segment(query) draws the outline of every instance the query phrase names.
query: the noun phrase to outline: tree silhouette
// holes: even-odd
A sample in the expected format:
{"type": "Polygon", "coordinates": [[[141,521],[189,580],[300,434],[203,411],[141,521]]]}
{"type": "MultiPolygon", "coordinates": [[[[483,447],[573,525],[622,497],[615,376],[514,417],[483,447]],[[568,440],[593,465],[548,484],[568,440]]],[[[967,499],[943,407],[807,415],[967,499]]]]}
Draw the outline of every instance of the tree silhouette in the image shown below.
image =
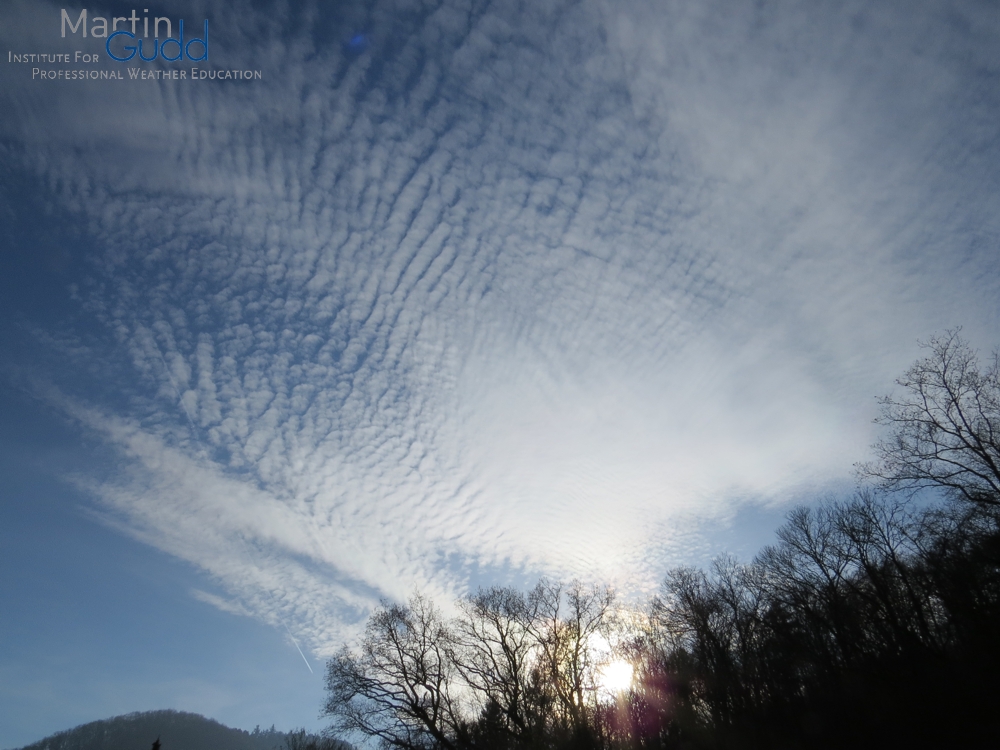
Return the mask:
{"type": "Polygon", "coordinates": [[[933,338],[925,345],[931,355],[918,361],[896,383],[905,390],[900,397],[887,396],[880,400],[881,414],[877,422],[889,428],[890,435],[874,445],[877,461],[860,467],[862,474],[874,479],[885,489],[917,490],[928,487],[943,488],[973,503],[987,505],[1000,505],[1000,354],[995,352],[986,370],[981,370],[977,355],[955,330],[942,337],[933,338]]]}
{"type": "Polygon", "coordinates": [[[369,620],[359,654],[345,648],[328,663],[326,715],[334,719],[334,728],[339,732],[360,734],[380,740],[384,745],[405,750],[424,750],[431,747],[458,750],[464,733],[462,710],[455,688],[456,671],[450,655],[453,639],[437,608],[427,598],[417,595],[405,607],[386,603],[369,620]]]}
{"type": "Polygon", "coordinates": [[[371,617],[361,649],[342,652],[329,663],[327,712],[339,731],[352,731],[403,750],[679,750],[683,748],[850,748],[1000,746],[1000,638],[1000,449],[1000,382],[996,357],[985,373],[955,332],[929,343],[931,353],[899,380],[905,394],[883,400],[882,422],[890,435],[875,446],[877,461],[866,469],[875,482],[848,499],[792,509],[773,542],[747,564],[723,555],[707,570],[679,568],[667,573],[660,594],[643,607],[622,608],[607,588],[543,581],[526,594],[510,588],[487,588],[457,603],[458,616],[446,622],[430,601],[416,595],[405,608],[387,603],[371,617]],[[598,645],[611,642],[634,667],[633,686],[618,695],[601,697],[598,645]],[[945,489],[934,503],[914,504],[907,493],[926,487],[945,489]]]}

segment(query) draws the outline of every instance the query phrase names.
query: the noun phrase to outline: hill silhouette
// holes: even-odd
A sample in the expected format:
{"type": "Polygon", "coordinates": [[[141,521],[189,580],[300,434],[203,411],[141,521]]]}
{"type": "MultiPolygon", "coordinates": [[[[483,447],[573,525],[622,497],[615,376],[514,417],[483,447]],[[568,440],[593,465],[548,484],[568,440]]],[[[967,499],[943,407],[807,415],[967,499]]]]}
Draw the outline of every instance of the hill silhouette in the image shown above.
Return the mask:
{"type": "Polygon", "coordinates": [[[307,735],[302,731],[286,733],[273,729],[248,731],[228,727],[216,721],[197,714],[172,710],[159,710],[146,712],[138,712],[92,722],[54,734],[18,750],[148,750],[158,738],[162,750],[286,750],[307,746],[314,742],[316,747],[344,750],[351,748],[348,744],[307,735]]]}

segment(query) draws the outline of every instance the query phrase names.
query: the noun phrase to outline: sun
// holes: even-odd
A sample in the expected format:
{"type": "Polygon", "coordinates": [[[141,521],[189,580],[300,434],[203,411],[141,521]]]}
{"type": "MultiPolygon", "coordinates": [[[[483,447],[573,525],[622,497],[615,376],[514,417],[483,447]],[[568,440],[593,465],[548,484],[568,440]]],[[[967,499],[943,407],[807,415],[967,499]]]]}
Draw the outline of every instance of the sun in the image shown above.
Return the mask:
{"type": "Polygon", "coordinates": [[[628,690],[632,685],[634,670],[632,664],[624,660],[616,659],[606,664],[598,670],[598,684],[601,692],[613,696],[628,690]]]}
{"type": "Polygon", "coordinates": [[[614,656],[615,650],[606,636],[601,633],[592,633],[588,640],[588,649],[596,667],[594,675],[596,687],[599,699],[615,699],[622,693],[630,689],[633,683],[634,669],[630,662],[614,656]]]}

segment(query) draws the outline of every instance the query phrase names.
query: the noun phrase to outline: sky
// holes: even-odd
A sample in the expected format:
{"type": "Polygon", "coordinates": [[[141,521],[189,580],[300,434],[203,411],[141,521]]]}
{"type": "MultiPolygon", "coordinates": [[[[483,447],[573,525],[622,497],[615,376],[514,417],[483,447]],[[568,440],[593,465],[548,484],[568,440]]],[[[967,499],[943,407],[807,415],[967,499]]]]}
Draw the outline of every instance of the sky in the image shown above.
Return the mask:
{"type": "Polygon", "coordinates": [[[982,0],[892,2],[596,0],[379,0],[375,2],[163,2],[147,7],[12,0],[0,14],[0,315],[0,747],[14,748],[79,723],[137,710],[188,709],[238,727],[322,728],[323,660],[358,636],[374,606],[420,591],[445,604],[484,585],[530,586],[541,577],[613,584],[624,602],[650,596],[673,565],[701,565],[725,551],[751,558],[794,505],[850,494],[877,434],[877,403],[933,336],[954,328],[984,353],[1000,344],[1000,5],[982,0]],[[148,18],[183,19],[187,56],[195,58],[208,20],[207,60],[116,61],[126,40],[60,33],[62,8],[74,24],[79,16],[148,18]],[[17,54],[68,55],[68,62],[14,62],[17,54]]]}

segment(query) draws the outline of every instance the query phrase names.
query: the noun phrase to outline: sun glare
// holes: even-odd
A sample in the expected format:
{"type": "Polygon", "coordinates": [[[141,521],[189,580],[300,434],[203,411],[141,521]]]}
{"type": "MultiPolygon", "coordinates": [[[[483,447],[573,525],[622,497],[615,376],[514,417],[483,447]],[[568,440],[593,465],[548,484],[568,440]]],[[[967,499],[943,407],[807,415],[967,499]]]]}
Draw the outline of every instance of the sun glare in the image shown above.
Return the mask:
{"type": "Polygon", "coordinates": [[[609,663],[599,670],[599,684],[602,691],[608,694],[614,695],[628,690],[631,686],[633,678],[633,665],[623,660],[614,660],[609,663]]]}

